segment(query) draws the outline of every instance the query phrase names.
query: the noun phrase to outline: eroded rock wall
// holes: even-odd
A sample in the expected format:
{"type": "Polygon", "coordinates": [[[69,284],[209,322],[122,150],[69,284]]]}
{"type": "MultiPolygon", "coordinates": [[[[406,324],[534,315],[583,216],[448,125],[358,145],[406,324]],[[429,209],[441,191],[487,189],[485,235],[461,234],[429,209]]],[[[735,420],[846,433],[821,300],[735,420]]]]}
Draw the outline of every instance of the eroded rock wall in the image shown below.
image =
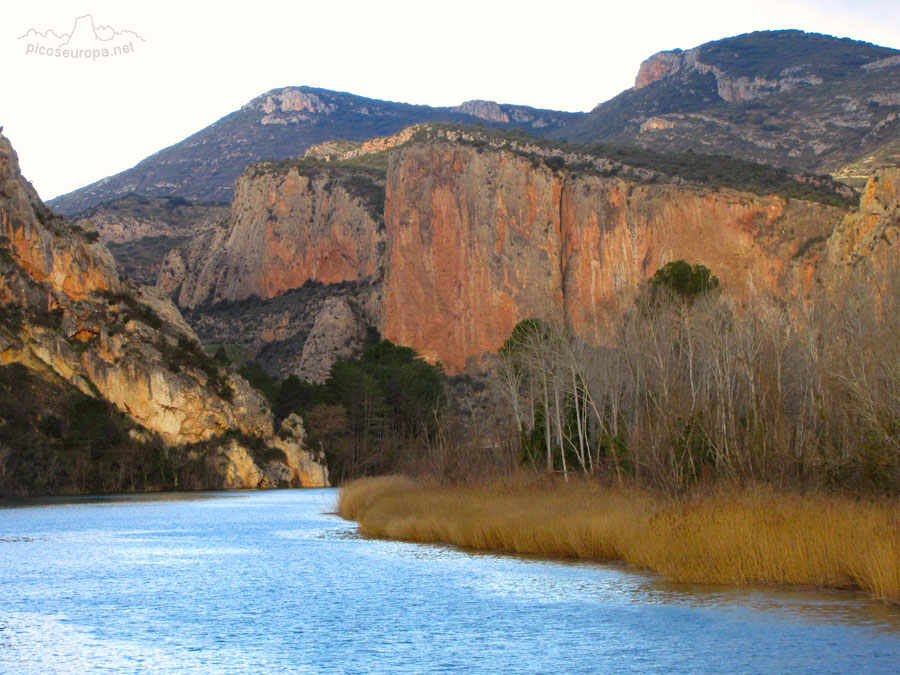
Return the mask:
{"type": "Polygon", "coordinates": [[[518,321],[533,316],[562,319],[586,337],[595,337],[611,306],[668,261],[681,258],[705,264],[732,290],[754,285],[783,290],[811,282],[815,261],[808,251],[811,242],[824,241],[844,213],[840,209],[807,202],[686,186],[643,184],[562,170],[558,171],[514,153],[438,141],[410,144],[392,154],[388,173],[385,217],[388,241],[382,332],[390,340],[416,348],[429,360],[441,362],[449,372],[459,372],[475,359],[500,347],[518,321]]]}
{"type": "Polygon", "coordinates": [[[152,289],[140,287],[119,276],[108,250],[95,234],[52,214],[21,175],[16,155],[7,139],[0,134],[0,298],[4,320],[0,324],[0,363],[18,363],[63,379],[87,394],[110,401],[144,428],[157,433],[167,444],[180,445],[208,442],[232,432],[274,442],[273,416],[262,396],[232,370],[214,365],[204,357],[195,335],[171,302],[152,289]]]}
{"type": "MultiPolygon", "coordinates": [[[[380,270],[384,236],[380,213],[372,211],[365,201],[339,182],[327,171],[312,172],[307,175],[296,169],[258,174],[252,168],[237,180],[229,227],[215,232],[212,240],[202,242],[205,257],[201,264],[183,278],[178,296],[179,306],[194,307],[201,303],[225,300],[241,300],[249,297],[270,298],[311,280],[327,284],[371,278],[380,270]]],[[[165,283],[169,289],[173,284],[168,278],[165,283]]]]}

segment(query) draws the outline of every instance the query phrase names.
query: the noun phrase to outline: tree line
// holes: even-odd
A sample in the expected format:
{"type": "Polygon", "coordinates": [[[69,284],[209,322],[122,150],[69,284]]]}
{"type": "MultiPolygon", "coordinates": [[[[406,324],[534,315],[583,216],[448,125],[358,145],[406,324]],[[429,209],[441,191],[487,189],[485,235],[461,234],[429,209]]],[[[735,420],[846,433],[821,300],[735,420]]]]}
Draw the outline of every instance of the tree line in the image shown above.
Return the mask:
{"type": "Polygon", "coordinates": [[[737,483],[764,482],[786,487],[815,486],[870,492],[897,492],[900,484],[900,282],[895,274],[880,288],[860,278],[827,297],[785,300],[758,292],[739,303],[719,292],[719,282],[704,266],[677,261],[657,272],[634,303],[618,311],[602,345],[587,344],[562,325],[533,318],[518,324],[501,350],[497,379],[516,425],[522,461],[553,471],[600,474],[619,482],[629,480],[675,493],[705,480],[725,480],[737,483]]]}

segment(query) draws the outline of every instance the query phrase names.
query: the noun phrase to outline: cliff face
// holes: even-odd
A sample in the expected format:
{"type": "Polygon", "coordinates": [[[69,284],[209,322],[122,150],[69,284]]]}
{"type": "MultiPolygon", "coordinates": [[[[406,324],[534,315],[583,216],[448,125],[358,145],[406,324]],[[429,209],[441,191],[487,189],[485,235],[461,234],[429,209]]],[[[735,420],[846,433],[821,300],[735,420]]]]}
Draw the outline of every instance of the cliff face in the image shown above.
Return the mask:
{"type": "MultiPolygon", "coordinates": [[[[109,401],[147,430],[158,433],[166,444],[208,443],[222,435],[233,432],[263,439],[274,439],[272,415],[262,397],[232,370],[217,366],[204,356],[195,335],[172,304],[152,290],[139,287],[120,277],[109,253],[95,232],[52,215],[20,173],[17,157],[6,138],[0,136],[0,306],[4,320],[0,326],[0,363],[20,363],[35,371],[67,382],[85,394],[109,401]]],[[[208,449],[213,454],[219,451],[214,445],[208,449]]]]}
{"type": "MultiPolygon", "coordinates": [[[[214,252],[192,274],[183,276],[177,298],[181,306],[193,307],[205,301],[240,300],[250,297],[270,298],[311,280],[327,284],[370,279],[379,272],[384,239],[379,206],[373,206],[364,190],[377,194],[382,191],[383,179],[378,171],[358,171],[347,175],[314,169],[303,172],[297,168],[269,172],[256,168],[244,174],[235,184],[235,198],[227,229],[219,230],[203,247],[214,252]]],[[[175,286],[182,261],[173,258],[166,261],[163,285],[170,293],[175,286]]]]}
{"type": "MultiPolygon", "coordinates": [[[[365,338],[367,327],[379,323],[385,242],[383,214],[384,172],[380,169],[322,164],[318,159],[345,152],[359,154],[360,149],[345,143],[326,143],[304,162],[254,164],[237,182],[231,216],[224,227],[202,233],[184,245],[170,251],[161,265],[156,287],[177,301],[205,341],[246,345],[260,363],[283,376],[291,374],[321,382],[336,359],[351,355],[365,338]]],[[[391,145],[377,141],[362,145],[362,153],[382,152],[391,145]]]]}
{"type": "MultiPolygon", "coordinates": [[[[730,291],[738,294],[751,285],[789,293],[810,288],[825,241],[846,211],[817,202],[693,185],[672,170],[688,171],[690,158],[592,153],[585,150],[453,127],[422,126],[361,144],[331,143],[311,149],[310,158],[288,168],[264,164],[251,168],[239,182],[228,229],[205,234],[188,249],[171,253],[158,284],[187,307],[190,320],[207,342],[251,344],[258,350],[256,358],[275,371],[321,382],[334,360],[358,350],[369,326],[376,326],[388,340],[413,347],[454,374],[500,346],[520,320],[533,316],[563,320],[586,338],[597,339],[613,305],[629,297],[635,287],[667,262],[681,258],[708,265],[730,291]],[[387,163],[386,178],[369,184],[385,191],[383,221],[376,209],[381,202],[350,179],[361,165],[373,166],[387,163]],[[338,257],[341,265],[321,264],[338,257]]],[[[720,181],[753,186],[776,177],[772,185],[827,202],[850,203],[837,185],[811,186],[788,173],[739,163],[722,163],[720,181]]]]}
{"type": "Polygon", "coordinates": [[[429,360],[441,361],[449,372],[460,372],[470,360],[500,347],[518,321],[533,316],[564,319],[584,336],[591,337],[621,293],[669,261],[681,258],[706,264],[730,288],[739,289],[751,283],[781,290],[811,281],[814,260],[803,251],[828,236],[844,212],[836,208],[802,201],[674,185],[647,185],[552,169],[511,152],[478,148],[439,141],[409,144],[392,155],[388,172],[385,216],[388,242],[384,299],[383,334],[390,340],[416,348],[429,360]]]}
{"type": "Polygon", "coordinates": [[[730,103],[739,103],[781,92],[789,92],[802,85],[821,85],[823,81],[819,75],[806,71],[806,67],[785,68],[784,72],[774,77],[739,75],[732,74],[715,65],[701,61],[703,54],[700,47],[688,51],[676,50],[657,53],[642,63],[635,81],[635,89],[641,89],[661,80],[673,76],[683,70],[690,70],[702,75],[712,74],[715,79],[717,93],[720,98],[730,103]]]}
{"type": "Polygon", "coordinates": [[[890,274],[896,274],[898,249],[900,241],[900,169],[891,168],[878,171],[869,178],[861,197],[859,210],[846,216],[828,240],[823,263],[823,277],[832,285],[839,283],[839,279],[850,269],[865,265],[874,283],[878,283],[890,274]]]}

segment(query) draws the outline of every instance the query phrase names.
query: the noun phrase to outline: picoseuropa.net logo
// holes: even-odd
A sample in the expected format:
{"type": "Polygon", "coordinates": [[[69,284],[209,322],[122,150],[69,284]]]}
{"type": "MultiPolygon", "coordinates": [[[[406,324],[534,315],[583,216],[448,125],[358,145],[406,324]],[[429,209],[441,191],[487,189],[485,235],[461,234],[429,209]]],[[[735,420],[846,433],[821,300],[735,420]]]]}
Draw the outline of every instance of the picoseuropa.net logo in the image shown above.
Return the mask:
{"type": "Polygon", "coordinates": [[[77,17],[69,33],[57,33],[51,29],[40,31],[32,27],[23,35],[17,38],[25,43],[25,55],[46,58],[56,58],[94,61],[101,59],[132,54],[138,44],[146,41],[138,34],[130,30],[116,30],[110,26],[95,24],[92,14],[77,17]]]}

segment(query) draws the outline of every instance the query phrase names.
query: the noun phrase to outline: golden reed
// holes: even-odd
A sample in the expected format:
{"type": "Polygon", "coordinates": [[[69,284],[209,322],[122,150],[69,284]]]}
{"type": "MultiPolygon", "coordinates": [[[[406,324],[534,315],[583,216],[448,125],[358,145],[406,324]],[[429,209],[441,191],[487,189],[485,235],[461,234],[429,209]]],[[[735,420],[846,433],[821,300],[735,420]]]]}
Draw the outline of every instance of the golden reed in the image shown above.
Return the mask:
{"type": "Polygon", "coordinates": [[[859,500],[845,496],[784,494],[765,488],[725,491],[674,499],[631,488],[608,488],[583,479],[566,483],[520,477],[478,486],[446,486],[416,482],[396,476],[353,481],[340,490],[338,513],[346,519],[357,521],[362,534],[418,542],[442,542],[470,548],[620,561],[656,572],[673,581],[700,583],[749,583],[794,585],[862,590],[872,597],[894,603],[900,602],[900,500],[859,500]]]}

